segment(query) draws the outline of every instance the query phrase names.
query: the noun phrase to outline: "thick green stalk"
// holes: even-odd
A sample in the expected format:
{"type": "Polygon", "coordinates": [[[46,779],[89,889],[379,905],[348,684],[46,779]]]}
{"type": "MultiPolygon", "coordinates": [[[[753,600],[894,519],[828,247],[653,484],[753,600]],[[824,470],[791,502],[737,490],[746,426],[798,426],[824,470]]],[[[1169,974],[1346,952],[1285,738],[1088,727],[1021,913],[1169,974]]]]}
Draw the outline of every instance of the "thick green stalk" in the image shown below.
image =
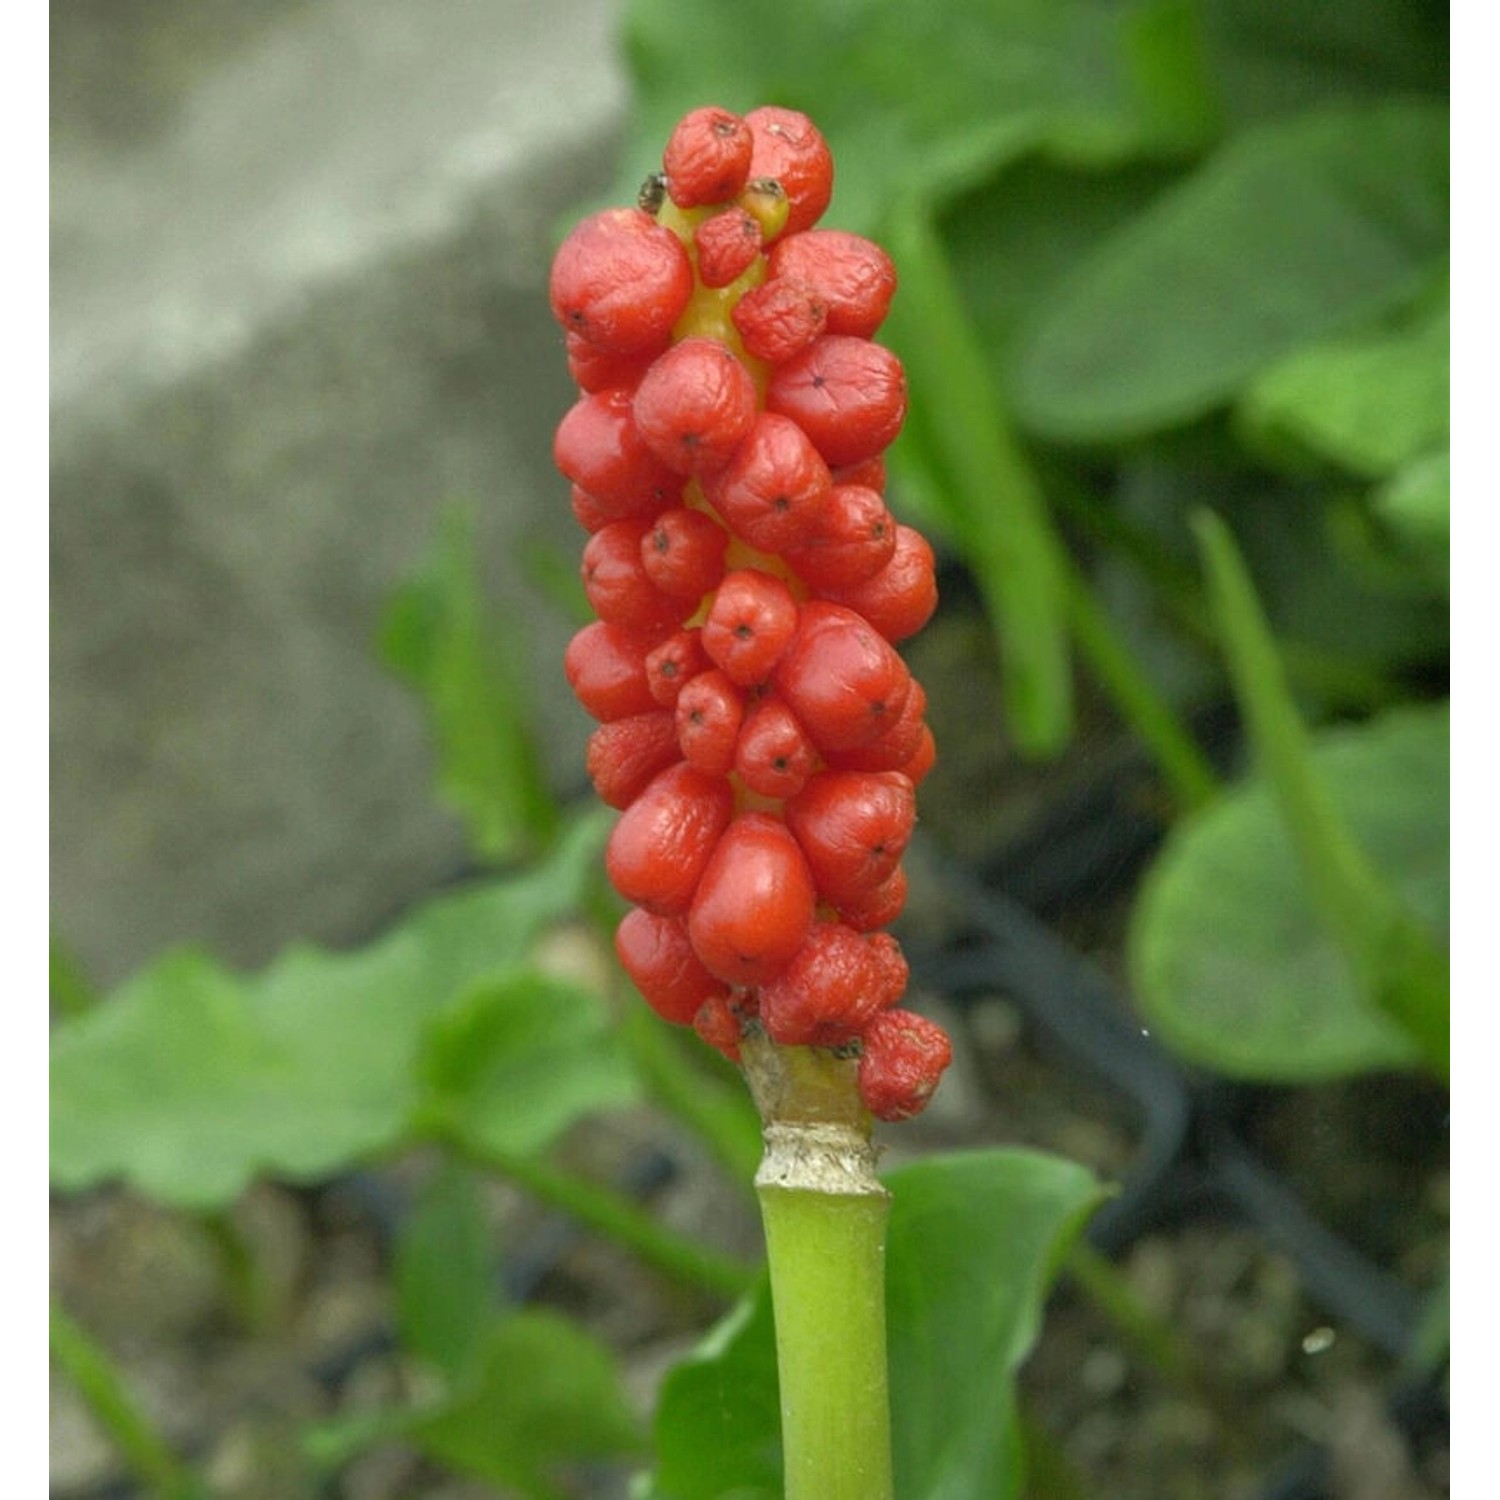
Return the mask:
{"type": "Polygon", "coordinates": [[[763,1036],[750,1036],[743,1045],[746,1074],[763,1119],[766,1150],[756,1181],[766,1235],[777,1346],[786,1500],[893,1500],[885,1318],[885,1238],[889,1198],[875,1174],[870,1119],[858,1097],[853,1063],[813,1049],[778,1047],[763,1036]]]}

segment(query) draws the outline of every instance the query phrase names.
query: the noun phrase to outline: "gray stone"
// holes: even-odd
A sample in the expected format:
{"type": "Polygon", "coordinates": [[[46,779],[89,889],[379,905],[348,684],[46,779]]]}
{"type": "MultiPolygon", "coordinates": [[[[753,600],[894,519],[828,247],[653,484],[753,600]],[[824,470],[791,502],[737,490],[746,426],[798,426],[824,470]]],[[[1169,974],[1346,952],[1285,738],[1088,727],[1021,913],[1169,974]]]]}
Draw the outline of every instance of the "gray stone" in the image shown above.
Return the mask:
{"type": "Polygon", "coordinates": [[[371,641],[384,600],[426,552],[445,504],[467,498],[479,512],[488,587],[525,629],[516,651],[528,667],[553,765],[574,766],[587,725],[556,679],[570,623],[528,576],[528,549],[550,546],[576,556],[579,537],[550,458],[551,429],[572,396],[545,297],[546,268],[559,218],[611,180],[627,96],[614,45],[615,0],[479,3],[463,0],[286,0],[261,4],[112,2],[53,6],[52,900],[57,933],[99,983],[112,983],[166,944],[193,939],[239,962],[259,963],[293,937],[356,941],[463,860],[461,830],[432,800],[432,754],[418,705],[376,662],[371,641]]]}

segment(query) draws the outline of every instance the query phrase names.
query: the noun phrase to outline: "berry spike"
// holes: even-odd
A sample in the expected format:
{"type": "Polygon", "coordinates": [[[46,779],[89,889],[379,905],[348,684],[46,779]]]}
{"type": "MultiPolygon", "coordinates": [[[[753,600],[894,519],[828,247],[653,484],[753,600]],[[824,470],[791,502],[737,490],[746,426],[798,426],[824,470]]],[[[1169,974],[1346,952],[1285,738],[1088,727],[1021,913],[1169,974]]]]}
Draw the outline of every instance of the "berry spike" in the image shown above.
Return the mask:
{"type": "Polygon", "coordinates": [[[937,603],[931,547],[886,509],[884,452],[903,424],[908,392],[899,359],[873,339],[897,290],[896,267],[876,243],[840,230],[815,227],[832,199],[833,159],[821,132],[800,112],[768,105],[742,116],[709,103],[679,120],[636,205],[594,213],[569,234],[553,264],[549,295],[579,399],[559,424],[554,453],[585,531],[582,579],[598,618],[569,645],[566,674],[595,727],[588,768],[601,797],[622,812],[607,849],[606,873],[633,908],[619,927],[620,962],[658,1014],[750,1066],[750,1044],[819,1057],[857,1082],[864,1111],[901,1120],[923,1108],[950,1056],[940,1028],[901,1009],[907,966],[887,928],[906,902],[904,854],[915,818],[915,788],[935,757],[924,696],[895,647],[928,620],[937,603]]]}

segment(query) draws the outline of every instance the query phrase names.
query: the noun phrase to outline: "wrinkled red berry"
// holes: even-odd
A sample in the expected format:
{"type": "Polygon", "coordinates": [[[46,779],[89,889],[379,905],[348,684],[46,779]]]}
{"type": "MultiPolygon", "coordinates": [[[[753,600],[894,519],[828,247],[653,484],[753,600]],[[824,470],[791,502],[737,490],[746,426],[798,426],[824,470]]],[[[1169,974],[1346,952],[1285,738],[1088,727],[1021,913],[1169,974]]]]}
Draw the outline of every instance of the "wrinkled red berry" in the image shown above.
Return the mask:
{"type": "Polygon", "coordinates": [[[786,278],[775,278],[744,294],[733,310],[732,319],[748,353],[771,364],[782,363],[811,345],[825,331],[826,309],[813,287],[804,282],[786,278]]]}
{"type": "Polygon", "coordinates": [[[619,389],[584,395],[564,417],[554,437],[554,457],[557,467],[569,480],[589,494],[598,509],[614,519],[653,514],[676,501],[684,481],[644,443],[634,421],[631,393],[619,389]]]}
{"type": "Polygon", "coordinates": [[[676,627],[683,611],[683,603],[660,590],[649,576],[642,558],[642,544],[651,524],[634,518],[609,522],[592,535],[584,550],[580,573],[588,601],[600,619],[649,635],[659,635],[676,627]]]}
{"type": "Polygon", "coordinates": [[[734,772],[750,791],[767,798],[783,800],[799,792],[818,765],[817,753],[789,707],[777,696],[769,696],[758,701],[746,714],[735,749],[734,772]]]}
{"type": "Polygon", "coordinates": [[[931,546],[921,534],[909,526],[896,525],[892,554],[884,566],[871,576],[846,585],[822,588],[825,596],[858,612],[892,642],[902,641],[920,630],[934,614],[938,601],[934,556],[931,546]]]}
{"type": "Polygon", "coordinates": [[[898,435],[906,413],[906,384],[900,361],[888,349],[859,338],[828,334],[774,370],[766,394],[767,409],[794,419],[803,429],[831,467],[852,465],[877,455],[898,435]]]}
{"type": "Polygon", "coordinates": [[[820,897],[834,905],[862,901],[891,877],[904,855],[915,824],[916,810],[913,784],[898,772],[823,771],[810,778],[802,790],[785,804],[786,821],[808,860],[820,897]]]}
{"type": "Polygon", "coordinates": [[[809,284],[825,307],[828,332],[870,339],[885,318],[896,289],[895,265],[883,249],[865,237],[839,230],[815,229],[782,238],[772,250],[768,263],[772,278],[791,277],[809,284]]]}
{"type": "Polygon", "coordinates": [[[749,174],[752,179],[771,178],[780,183],[790,206],[782,234],[795,234],[811,227],[827,208],[832,196],[834,167],[825,139],[805,114],[785,108],[766,106],[752,111],[744,117],[755,138],[749,174]]]}
{"type": "Polygon", "coordinates": [[[896,546],[897,524],[878,491],[854,484],[834,484],[806,540],[786,551],[787,562],[810,587],[823,591],[849,587],[870,578],[890,561],[896,546]]]}
{"type": "Polygon", "coordinates": [[[746,688],[765,682],[798,629],[799,607],[783,580],[755,569],[739,569],[724,576],[702,627],[702,643],[707,655],[736,683],[746,688]]]}
{"type": "Polygon", "coordinates": [[[644,662],[649,691],[656,702],[665,707],[674,707],[683,687],[699,673],[708,669],[711,664],[701,645],[700,630],[694,628],[675,632],[646,655],[644,662]]]}
{"type": "Polygon", "coordinates": [[[762,411],[728,465],[709,481],[707,492],[712,504],[734,532],[760,551],[781,552],[810,536],[832,486],[827,465],[801,428],[788,418],[762,411]]]}
{"type": "Polygon", "coordinates": [[[665,915],[680,914],[688,909],[703,873],[733,813],[733,795],[726,781],[705,775],[682,762],[659,773],[621,815],[606,845],[606,871],[618,894],[652,912],[665,915]]]}
{"type": "Polygon", "coordinates": [[[731,679],[721,670],[709,670],[696,675],[680,690],[675,707],[676,735],[683,757],[701,772],[713,776],[726,776],[732,765],[744,712],[744,699],[731,679]]]}
{"type": "Polygon", "coordinates": [[[760,1018],[773,1041],[788,1045],[838,1046],[858,1034],[882,1007],[882,998],[889,988],[886,957],[873,949],[869,938],[840,922],[818,923],[788,965],[760,991],[760,1018]]]}
{"type": "Polygon", "coordinates": [[[742,207],[734,206],[701,221],[694,230],[698,275],[703,285],[712,288],[721,288],[730,285],[752,265],[761,252],[763,232],[757,220],[742,207]]]}
{"type": "Polygon", "coordinates": [[[613,624],[597,620],[577,631],[566,650],[564,662],[567,679],[585,710],[596,719],[606,722],[647,712],[658,706],[652,693],[645,664],[649,641],[613,624]]]}
{"type": "Polygon", "coordinates": [[[622,965],[652,1009],[668,1021],[680,1025],[691,1025],[702,1006],[711,999],[725,998],[725,986],[708,973],[693,950],[683,918],[656,915],[637,907],[628,912],[616,929],[615,948],[622,965]]]}
{"type": "Polygon", "coordinates": [[[754,141],[750,127],[743,119],[727,110],[709,105],[691,111],[678,122],[668,141],[663,157],[667,191],[675,205],[682,209],[725,202],[740,191],[749,175],[754,141]]]}
{"type": "Polygon", "coordinates": [[[587,771],[601,800],[610,806],[622,810],[631,804],[658,773],[680,759],[674,716],[669,711],[662,709],[601,724],[590,737],[586,760],[587,771]]]}
{"type": "Polygon", "coordinates": [[[628,354],[664,346],[693,289],[693,270],[685,248],[675,235],[637,208],[607,209],[584,220],[568,236],[554,258],[550,280],[550,304],[561,326],[609,353],[628,354]]]}
{"type": "Polygon", "coordinates": [[[633,406],[635,426],[646,446],[662,462],[681,475],[702,475],[724,466],[749,431],[755,418],[757,395],[752,377],[730,350],[716,339],[697,337],[684,339],[658,358],[636,389],[633,406]]]}
{"type": "Polygon", "coordinates": [[[724,557],[729,539],[723,527],[704,512],[685,507],[677,507],[660,513],[642,535],[641,556],[646,575],[658,589],[678,599],[697,600],[719,583],[724,571],[724,557]]]}
{"type": "Polygon", "coordinates": [[[926,1018],[907,1010],[891,1009],[876,1015],[865,1029],[858,1073],[861,1098],[876,1117],[890,1122],[910,1118],[924,1109],[952,1058],[951,1042],[941,1027],[926,1018]]]}

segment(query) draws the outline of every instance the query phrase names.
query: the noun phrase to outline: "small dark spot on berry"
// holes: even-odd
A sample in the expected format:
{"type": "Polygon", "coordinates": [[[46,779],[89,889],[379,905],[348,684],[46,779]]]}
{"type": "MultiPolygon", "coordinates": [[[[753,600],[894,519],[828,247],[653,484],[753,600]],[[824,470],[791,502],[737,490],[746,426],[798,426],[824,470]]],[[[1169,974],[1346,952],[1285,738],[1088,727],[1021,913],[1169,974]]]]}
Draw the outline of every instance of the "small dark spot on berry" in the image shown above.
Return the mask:
{"type": "Polygon", "coordinates": [[[738,639],[748,640],[754,637],[754,629],[749,623],[741,623],[735,627],[734,634],[738,639]]]}

